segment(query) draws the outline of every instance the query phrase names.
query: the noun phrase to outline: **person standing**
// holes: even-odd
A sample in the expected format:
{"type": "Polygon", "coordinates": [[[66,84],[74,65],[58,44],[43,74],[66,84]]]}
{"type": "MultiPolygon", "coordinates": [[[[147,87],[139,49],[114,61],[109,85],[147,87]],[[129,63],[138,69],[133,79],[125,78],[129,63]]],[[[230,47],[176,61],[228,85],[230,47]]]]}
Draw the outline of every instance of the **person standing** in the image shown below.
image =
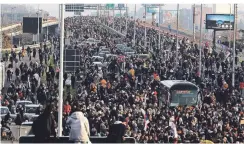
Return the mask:
{"type": "Polygon", "coordinates": [[[80,107],[81,106],[77,105],[74,111],[68,119],[67,118],[66,125],[69,125],[71,127],[69,137],[69,141],[77,143],[77,142],[85,144],[90,143],[90,138],[89,140],[90,132],[89,123],[87,118],[84,115],[82,111],[81,113],[80,107]]]}
{"type": "Polygon", "coordinates": [[[56,139],[56,130],[55,132],[56,123],[54,117],[52,113],[53,109],[53,105],[52,104],[48,104],[45,109],[43,113],[37,117],[37,118],[33,123],[32,128],[34,136],[35,134],[34,142],[37,143],[45,143],[49,142],[49,139],[52,134],[56,139]]]}
{"type": "Polygon", "coordinates": [[[120,116],[120,120],[115,122],[114,125],[113,123],[109,129],[109,133],[107,137],[107,143],[123,143],[125,139],[124,137],[126,132],[126,126],[128,122],[127,122],[125,118],[121,117],[120,116]]]}

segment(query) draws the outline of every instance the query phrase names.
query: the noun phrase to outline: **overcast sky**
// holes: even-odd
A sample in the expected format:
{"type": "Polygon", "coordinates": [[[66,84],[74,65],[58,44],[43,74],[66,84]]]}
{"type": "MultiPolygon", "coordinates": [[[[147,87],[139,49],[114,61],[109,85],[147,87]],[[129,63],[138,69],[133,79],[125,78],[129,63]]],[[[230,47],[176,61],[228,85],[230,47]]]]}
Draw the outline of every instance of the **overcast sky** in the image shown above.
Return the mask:
{"type": "MultiPolygon", "coordinates": [[[[57,16],[59,15],[58,8],[58,4],[41,4],[40,3],[39,8],[49,12],[51,16],[59,17],[57,16]]],[[[163,6],[163,9],[168,10],[173,10],[177,9],[177,4],[165,4],[167,5],[163,6]]],[[[191,5],[189,4],[180,4],[180,9],[183,8],[191,8],[191,5]]],[[[132,4],[128,4],[129,10],[129,11],[133,11],[135,6],[132,4]]],[[[238,10],[240,10],[244,9],[244,4],[238,4],[238,10]]],[[[65,17],[70,16],[71,16],[74,14],[72,13],[65,12],[65,17]]],[[[90,13],[91,12],[93,11],[86,11],[82,13],[85,15],[86,15],[90,13]]],[[[31,6],[35,8],[36,10],[38,7],[37,3],[36,5],[32,4],[31,6]]],[[[142,6],[141,4],[137,4],[137,9],[141,8],[142,6]]],[[[225,6],[221,6],[223,10],[226,10],[226,7],[225,6]]],[[[207,6],[211,6],[213,5],[209,5],[207,6]]],[[[227,5],[226,3],[225,5],[227,5]]],[[[93,12],[95,12],[94,10],[93,12]]]]}

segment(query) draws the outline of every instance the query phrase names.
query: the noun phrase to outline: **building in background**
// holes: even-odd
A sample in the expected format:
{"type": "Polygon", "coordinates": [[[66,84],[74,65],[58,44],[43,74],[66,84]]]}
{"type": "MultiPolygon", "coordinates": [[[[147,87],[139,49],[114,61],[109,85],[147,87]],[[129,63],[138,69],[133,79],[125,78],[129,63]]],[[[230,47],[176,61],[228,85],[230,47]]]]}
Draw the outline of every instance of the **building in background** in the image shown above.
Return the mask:
{"type": "MultiPolygon", "coordinates": [[[[201,21],[200,22],[201,16],[201,5],[196,5],[195,10],[195,19],[196,31],[200,31],[200,27],[201,21]]],[[[202,8],[202,28],[206,28],[205,27],[206,14],[212,14],[213,12],[213,8],[211,7],[206,6],[208,5],[203,5],[202,8]]],[[[193,5],[192,7],[192,12],[193,10],[193,5]]]]}
{"type": "Polygon", "coordinates": [[[193,30],[193,13],[192,9],[180,9],[179,16],[179,22],[180,20],[179,26],[182,28],[184,28],[191,31],[193,30]]]}

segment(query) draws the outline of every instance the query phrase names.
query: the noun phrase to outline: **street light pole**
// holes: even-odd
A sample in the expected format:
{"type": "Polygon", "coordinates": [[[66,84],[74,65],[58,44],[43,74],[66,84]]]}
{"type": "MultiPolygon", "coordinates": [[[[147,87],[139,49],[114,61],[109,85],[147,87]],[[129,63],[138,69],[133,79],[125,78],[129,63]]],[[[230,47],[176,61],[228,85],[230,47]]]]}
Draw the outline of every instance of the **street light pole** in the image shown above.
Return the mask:
{"type": "Polygon", "coordinates": [[[145,3],[145,23],[144,36],[144,47],[148,46],[147,45],[147,36],[146,38],[147,33],[146,22],[147,8],[147,5],[145,3]]]}
{"type": "Polygon", "coordinates": [[[121,9],[120,7],[120,34],[121,32],[121,26],[122,28],[121,24],[122,22],[121,19],[122,18],[121,14],[122,16],[121,9]]]}
{"type": "MultiPolygon", "coordinates": [[[[11,25],[13,25],[13,9],[15,9],[15,7],[11,7],[11,25]]],[[[13,27],[11,30],[11,42],[12,46],[11,49],[13,46],[13,27]]]]}
{"type": "Polygon", "coordinates": [[[160,17],[161,11],[161,5],[159,5],[159,20],[158,24],[159,28],[159,34],[158,47],[159,51],[160,50],[161,42],[161,38],[160,27],[161,15],[160,17]]]}
{"type": "Polygon", "coordinates": [[[202,3],[201,5],[201,10],[200,14],[201,12],[200,21],[200,34],[199,47],[200,51],[199,52],[199,58],[200,56],[199,61],[199,76],[201,79],[202,69],[202,3]]]}
{"type": "Polygon", "coordinates": [[[178,38],[179,24],[179,4],[177,4],[177,31],[176,38],[177,36],[176,41],[176,67],[178,63],[178,50],[179,44],[178,46],[179,41],[178,43],[178,38]]]}
{"type": "Polygon", "coordinates": [[[61,25],[60,29],[61,27],[60,36],[60,63],[59,80],[59,93],[58,110],[58,136],[61,137],[62,135],[62,125],[63,109],[63,65],[64,49],[64,4],[61,4],[61,22],[60,27],[61,25]]]}
{"type": "Polygon", "coordinates": [[[236,37],[237,23],[237,4],[234,4],[234,17],[235,15],[234,24],[233,39],[233,58],[232,73],[232,86],[234,89],[235,85],[235,64],[236,50],[235,51],[236,45],[236,37]]]}
{"type": "Polygon", "coordinates": [[[113,29],[116,29],[114,28],[115,24],[115,11],[113,6],[113,29]]]}
{"type": "Polygon", "coordinates": [[[229,32],[229,49],[231,46],[231,18],[232,10],[231,9],[232,5],[230,4],[229,3],[230,7],[230,17],[229,21],[230,19],[229,32]]]}
{"type": "Polygon", "coordinates": [[[136,33],[136,3],[135,5],[134,18],[134,31],[133,44],[135,46],[136,41],[135,43],[136,39],[135,41],[136,33]]]}
{"type": "Polygon", "coordinates": [[[194,3],[193,10],[193,42],[195,42],[195,14],[196,16],[195,11],[196,5],[194,3]]]}
{"type": "Polygon", "coordinates": [[[39,28],[40,30],[39,25],[39,10],[40,12],[39,7],[39,3],[38,5],[38,9],[37,14],[38,22],[37,26],[38,24],[37,35],[37,43],[39,43],[39,28]]]}
{"type": "Polygon", "coordinates": [[[128,19],[127,21],[128,17],[128,7],[126,3],[126,36],[127,34],[127,29],[128,19]]]}

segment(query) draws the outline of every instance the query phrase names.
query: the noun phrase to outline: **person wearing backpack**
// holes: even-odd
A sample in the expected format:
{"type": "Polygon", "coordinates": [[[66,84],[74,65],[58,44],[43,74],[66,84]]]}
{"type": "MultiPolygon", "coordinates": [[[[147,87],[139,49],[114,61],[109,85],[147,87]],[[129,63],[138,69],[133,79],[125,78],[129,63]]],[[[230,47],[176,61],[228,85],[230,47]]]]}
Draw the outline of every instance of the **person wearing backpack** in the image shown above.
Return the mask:
{"type": "Polygon", "coordinates": [[[39,143],[45,143],[49,142],[49,140],[50,136],[54,136],[56,139],[56,133],[55,129],[56,127],[56,123],[54,117],[52,113],[53,107],[53,105],[49,104],[48,104],[45,109],[43,113],[39,115],[35,121],[33,122],[32,129],[34,136],[35,134],[34,142],[39,143]]]}

